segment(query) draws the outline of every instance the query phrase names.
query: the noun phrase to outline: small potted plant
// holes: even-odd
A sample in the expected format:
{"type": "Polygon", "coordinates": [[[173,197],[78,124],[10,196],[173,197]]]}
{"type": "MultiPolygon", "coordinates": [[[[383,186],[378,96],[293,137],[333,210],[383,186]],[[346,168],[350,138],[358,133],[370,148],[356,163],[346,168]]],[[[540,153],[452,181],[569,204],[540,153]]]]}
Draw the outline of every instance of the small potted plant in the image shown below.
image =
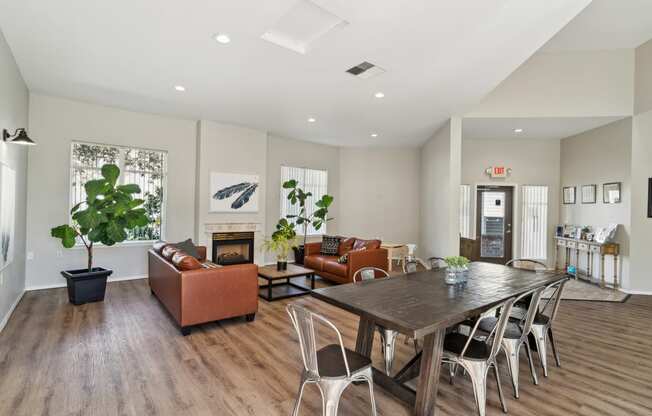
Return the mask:
{"type": "Polygon", "coordinates": [[[141,193],[140,187],[135,184],[116,185],[120,172],[116,165],[107,164],[101,167],[102,178],[88,181],[84,185],[87,198],[71,209],[72,220],[70,224],[64,224],[51,229],[51,236],[60,239],[64,248],[73,248],[79,240],[86,248],[88,259],[86,268],[62,271],[61,274],[66,278],[70,302],[76,305],[104,300],[107,277],[112,274],[112,270],[93,266],[93,247],[95,243],[111,246],[127,239],[127,230],[148,225],[150,221],[144,208],[138,208],[143,204],[143,200],[134,198],[134,194],[141,193]]]}
{"type": "Polygon", "coordinates": [[[288,255],[291,249],[296,243],[296,236],[295,225],[284,218],[281,218],[276,226],[276,230],[272,235],[271,239],[264,242],[263,247],[264,250],[270,252],[275,252],[277,259],[277,270],[280,271],[287,270],[287,261],[288,255]]]}
{"type": "Polygon", "coordinates": [[[334,218],[327,218],[328,210],[334,199],[331,195],[323,195],[321,199],[314,203],[317,208],[312,214],[308,214],[306,208],[306,202],[308,198],[312,196],[312,193],[306,192],[298,187],[298,182],[295,180],[289,180],[282,184],[284,189],[289,189],[290,191],[287,198],[293,205],[299,203],[299,213],[296,215],[287,215],[287,219],[294,219],[294,223],[303,228],[303,245],[293,247],[296,263],[303,264],[303,260],[305,252],[305,245],[307,241],[308,227],[311,223],[315,230],[319,230],[326,222],[334,218]]]}
{"type": "Polygon", "coordinates": [[[460,256],[450,256],[443,259],[447,265],[447,270],[446,283],[453,284],[458,283],[464,280],[464,272],[468,270],[468,265],[470,262],[466,257],[460,256]]]}

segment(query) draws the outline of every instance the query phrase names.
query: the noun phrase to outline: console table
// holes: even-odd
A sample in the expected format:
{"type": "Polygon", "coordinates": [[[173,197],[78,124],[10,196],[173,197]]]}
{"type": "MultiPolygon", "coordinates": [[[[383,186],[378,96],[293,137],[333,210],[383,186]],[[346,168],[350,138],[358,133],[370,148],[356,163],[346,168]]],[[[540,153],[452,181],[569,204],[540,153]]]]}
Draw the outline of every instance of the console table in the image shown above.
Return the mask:
{"type": "Polygon", "coordinates": [[[613,289],[619,288],[618,273],[619,243],[607,243],[600,243],[593,241],[589,241],[563,237],[555,237],[556,243],[556,258],[559,259],[559,250],[565,247],[565,270],[569,267],[572,250],[576,252],[576,267],[578,277],[579,275],[579,260],[580,252],[586,253],[587,263],[586,275],[590,278],[593,276],[593,263],[594,255],[600,255],[600,286],[604,288],[606,286],[605,281],[605,256],[610,255],[614,257],[613,270],[613,289]]]}

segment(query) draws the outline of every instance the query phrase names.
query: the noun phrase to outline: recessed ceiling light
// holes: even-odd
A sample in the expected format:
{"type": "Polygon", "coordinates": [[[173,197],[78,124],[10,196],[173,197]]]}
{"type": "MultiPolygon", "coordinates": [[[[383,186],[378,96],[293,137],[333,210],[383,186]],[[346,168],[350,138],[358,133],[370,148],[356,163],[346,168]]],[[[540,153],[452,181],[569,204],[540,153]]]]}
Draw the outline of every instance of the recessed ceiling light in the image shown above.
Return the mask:
{"type": "Polygon", "coordinates": [[[375,138],[379,136],[378,135],[377,133],[373,133],[372,132],[371,137],[375,138]]]}
{"type": "Polygon", "coordinates": [[[174,87],[176,91],[180,91],[181,92],[186,91],[186,88],[185,87],[180,85],[177,85],[174,87]]]}
{"type": "Polygon", "coordinates": [[[377,98],[384,98],[385,96],[386,95],[382,92],[377,92],[373,95],[377,98]]]}
{"type": "Polygon", "coordinates": [[[514,128],[514,133],[517,133],[518,134],[523,132],[523,129],[521,128],[516,128],[515,130],[514,128]]]}
{"type": "Polygon", "coordinates": [[[214,40],[215,40],[219,43],[223,44],[227,44],[230,43],[231,39],[230,38],[227,34],[219,33],[214,35],[214,40]]]}
{"type": "Polygon", "coordinates": [[[316,119],[312,117],[309,117],[307,121],[311,123],[317,122],[316,121],[316,119]]]}

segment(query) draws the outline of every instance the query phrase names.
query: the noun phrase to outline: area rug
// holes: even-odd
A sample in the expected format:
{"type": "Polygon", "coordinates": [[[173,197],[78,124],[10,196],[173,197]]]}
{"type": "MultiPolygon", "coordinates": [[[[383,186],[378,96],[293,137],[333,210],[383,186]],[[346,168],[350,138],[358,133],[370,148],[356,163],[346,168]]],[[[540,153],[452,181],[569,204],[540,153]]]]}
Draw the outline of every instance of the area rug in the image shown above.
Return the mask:
{"type": "MultiPolygon", "coordinates": [[[[580,280],[571,279],[565,286],[562,296],[562,300],[583,301],[611,302],[620,303],[626,302],[630,295],[622,292],[618,290],[614,290],[610,288],[602,288],[598,285],[580,280]]],[[[544,292],[543,298],[548,298],[544,292]]]]}

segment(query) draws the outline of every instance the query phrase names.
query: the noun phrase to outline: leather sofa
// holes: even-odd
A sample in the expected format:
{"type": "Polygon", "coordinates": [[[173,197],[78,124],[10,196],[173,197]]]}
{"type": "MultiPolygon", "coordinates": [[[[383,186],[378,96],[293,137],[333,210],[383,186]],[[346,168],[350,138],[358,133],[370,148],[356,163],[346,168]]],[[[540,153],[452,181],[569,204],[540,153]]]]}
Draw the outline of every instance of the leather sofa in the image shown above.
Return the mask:
{"type": "Polygon", "coordinates": [[[148,254],[149,284],[152,292],[167,310],[181,328],[181,334],[189,335],[191,326],[233,317],[245,316],[248,321],[253,321],[258,308],[258,267],[254,264],[247,264],[209,268],[204,263],[206,259],[206,247],[198,246],[199,260],[161,241],[147,252],[148,254]]]}
{"type": "Polygon", "coordinates": [[[304,265],[314,270],[316,274],[326,279],[335,283],[351,283],[353,280],[353,276],[358,269],[365,267],[375,267],[388,271],[388,253],[386,249],[380,248],[381,240],[365,240],[353,237],[347,238],[342,237],[338,249],[338,254],[333,256],[320,254],[321,248],[321,242],[309,243],[305,244],[304,265]],[[348,259],[346,263],[342,264],[338,263],[339,257],[348,253],[348,259]]]}

